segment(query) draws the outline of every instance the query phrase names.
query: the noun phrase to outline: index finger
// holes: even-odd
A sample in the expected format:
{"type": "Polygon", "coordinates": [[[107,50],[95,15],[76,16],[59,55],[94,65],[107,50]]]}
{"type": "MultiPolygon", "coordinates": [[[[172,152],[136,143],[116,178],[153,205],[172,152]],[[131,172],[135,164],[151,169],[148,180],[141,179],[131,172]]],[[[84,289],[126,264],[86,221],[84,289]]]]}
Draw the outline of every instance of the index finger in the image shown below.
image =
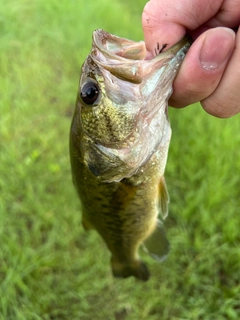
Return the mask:
{"type": "Polygon", "coordinates": [[[207,21],[217,13],[222,4],[223,0],[214,0],[216,1],[206,0],[150,0],[145,6],[142,16],[142,23],[145,41],[147,50],[151,52],[154,56],[154,51],[156,47],[157,43],[159,43],[160,48],[165,44],[172,45],[178,41],[183,37],[187,30],[192,30],[196,29],[207,21]]]}

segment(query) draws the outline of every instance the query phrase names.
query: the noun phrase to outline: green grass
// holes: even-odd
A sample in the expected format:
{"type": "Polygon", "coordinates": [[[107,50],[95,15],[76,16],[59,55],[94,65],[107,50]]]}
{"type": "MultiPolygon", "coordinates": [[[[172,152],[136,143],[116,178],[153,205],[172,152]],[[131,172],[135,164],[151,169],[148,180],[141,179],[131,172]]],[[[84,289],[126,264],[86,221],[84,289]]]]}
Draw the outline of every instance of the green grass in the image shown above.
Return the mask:
{"type": "Polygon", "coordinates": [[[144,0],[129,4],[125,1],[110,0],[92,1],[57,0],[45,1],[12,0],[7,2],[0,1],[0,320],[94,320],[137,320],[187,320],[191,319],[212,320],[240,319],[240,184],[239,180],[240,164],[238,147],[240,143],[239,116],[224,121],[207,115],[198,104],[182,110],[170,109],[173,134],[166,174],[171,201],[169,218],[166,223],[167,231],[172,247],[170,257],[161,265],[144,255],[152,274],[151,280],[144,284],[133,279],[117,280],[112,277],[109,262],[109,254],[96,232],[85,233],[81,225],[80,205],[71,182],[68,148],[68,134],[77,91],[81,64],[90,50],[92,30],[101,28],[118,35],[137,40],[142,39],[141,16],[144,0]]]}

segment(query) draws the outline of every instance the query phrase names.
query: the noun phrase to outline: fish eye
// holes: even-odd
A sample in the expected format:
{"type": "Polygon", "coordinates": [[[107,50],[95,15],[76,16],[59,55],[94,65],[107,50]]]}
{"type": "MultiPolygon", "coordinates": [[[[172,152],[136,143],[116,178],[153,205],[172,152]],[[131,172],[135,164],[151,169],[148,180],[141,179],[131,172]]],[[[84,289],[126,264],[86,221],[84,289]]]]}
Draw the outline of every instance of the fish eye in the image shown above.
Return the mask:
{"type": "Polygon", "coordinates": [[[90,81],[90,82],[85,83],[81,89],[80,94],[82,100],[85,104],[90,105],[91,105],[98,99],[100,91],[96,83],[90,81]]]}

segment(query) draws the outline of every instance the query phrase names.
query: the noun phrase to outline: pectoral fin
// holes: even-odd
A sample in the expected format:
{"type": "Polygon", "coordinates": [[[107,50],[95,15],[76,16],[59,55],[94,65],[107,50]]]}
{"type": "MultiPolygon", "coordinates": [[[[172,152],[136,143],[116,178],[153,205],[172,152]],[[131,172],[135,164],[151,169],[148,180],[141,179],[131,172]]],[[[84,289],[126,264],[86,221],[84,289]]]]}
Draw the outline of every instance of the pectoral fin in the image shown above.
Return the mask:
{"type": "Polygon", "coordinates": [[[156,260],[160,261],[161,262],[165,260],[166,259],[169,252],[169,248],[170,246],[168,241],[164,230],[163,225],[159,220],[155,229],[151,236],[144,241],[144,247],[149,254],[156,260]]]}
{"type": "Polygon", "coordinates": [[[159,210],[163,219],[165,219],[167,217],[168,213],[168,209],[169,197],[167,189],[167,186],[164,178],[163,176],[159,184],[159,210]]]}

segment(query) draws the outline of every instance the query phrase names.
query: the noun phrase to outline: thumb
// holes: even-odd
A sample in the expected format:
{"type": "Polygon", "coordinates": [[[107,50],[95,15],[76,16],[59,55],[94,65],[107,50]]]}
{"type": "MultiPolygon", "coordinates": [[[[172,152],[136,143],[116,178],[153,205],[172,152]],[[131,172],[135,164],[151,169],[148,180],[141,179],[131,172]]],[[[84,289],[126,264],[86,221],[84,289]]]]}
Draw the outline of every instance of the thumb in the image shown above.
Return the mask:
{"type": "Polygon", "coordinates": [[[151,0],[145,4],[142,16],[142,23],[145,41],[147,50],[154,54],[157,43],[160,48],[165,44],[171,46],[182,38],[186,32],[186,30],[193,30],[197,28],[217,13],[221,5],[222,1],[196,0],[151,0]]]}

